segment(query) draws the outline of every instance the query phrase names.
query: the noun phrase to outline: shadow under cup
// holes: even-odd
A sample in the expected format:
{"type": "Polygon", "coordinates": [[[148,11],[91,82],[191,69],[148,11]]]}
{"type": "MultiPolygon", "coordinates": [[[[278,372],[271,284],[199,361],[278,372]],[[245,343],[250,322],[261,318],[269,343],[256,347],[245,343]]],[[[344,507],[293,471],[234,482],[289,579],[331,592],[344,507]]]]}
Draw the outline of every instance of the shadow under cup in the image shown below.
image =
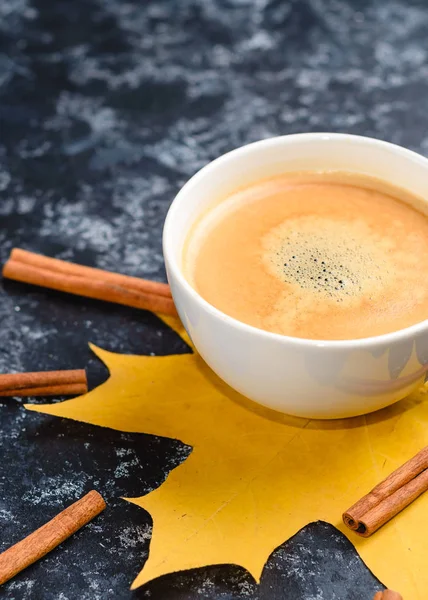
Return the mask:
{"type": "Polygon", "coordinates": [[[395,145],[370,138],[343,134],[316,133],[284,136],[256,142],[226,154],[203,168],[183,187],[171,205],[164,227],[163,244],[166,268],[173,296],[181,319],[198,352],[219,377],[240,393],[263,405],[295,416],[326,419],[355,416],[382,408],[403,398],[424,382],[428,364],[428,320],[399,331],[375,337],[354,340],[325,341],[294,338],[264,331],[245,324],[224,314],[205,301],[187,281],[182,271],[183,249],[186,238],[197,218],[217,200],[234,192],[237,188],[257,182],[264,178],[291,172],[310,170],[333,170],[350,172],[382,179],[419,197],[428,199],[428,160],[415,153],[395,145]]]}

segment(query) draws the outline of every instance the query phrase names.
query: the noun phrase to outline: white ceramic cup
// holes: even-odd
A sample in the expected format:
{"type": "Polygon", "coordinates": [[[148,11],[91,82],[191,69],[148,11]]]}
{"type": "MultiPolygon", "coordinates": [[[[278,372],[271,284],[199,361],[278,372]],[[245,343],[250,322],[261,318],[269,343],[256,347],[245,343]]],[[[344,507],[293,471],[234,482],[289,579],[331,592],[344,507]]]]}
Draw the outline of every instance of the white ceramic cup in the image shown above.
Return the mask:
{"type": "Polygon", "coordinates": [[[361,339],[341,341],[324,341],[296,338],[268,332],[243,323],[226,315],[205,301],[185,278],[182,268],[183,246],[190,228],[200,214],[216,200],[244,185],[285,172],[305,170],[337,170],[365,174],[386,180],[428,200],[428,159],[404,148],[374,139],[344,134],[322,133],[306,133],[272,138],[245,146],[224,155],[203,168],[185,184],[172,203],[164,225],[163,245],[166,269],[174,300],[181,319],[198,352],[218,376],[240,393],[261,404],[292,415],[314,418],[338,418],[358,415],[376,410],[400,400],[423,383],[428,366],[428,320],[390,334],[361,339]]]}

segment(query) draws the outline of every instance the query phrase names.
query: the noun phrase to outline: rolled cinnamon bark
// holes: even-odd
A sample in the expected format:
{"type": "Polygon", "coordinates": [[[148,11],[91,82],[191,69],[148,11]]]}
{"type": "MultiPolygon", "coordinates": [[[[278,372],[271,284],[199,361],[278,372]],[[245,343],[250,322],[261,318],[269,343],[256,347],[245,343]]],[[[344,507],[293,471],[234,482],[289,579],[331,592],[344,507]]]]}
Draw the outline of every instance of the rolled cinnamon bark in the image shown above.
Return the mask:
{"type": "Polygon", "coordinates": [[[86,393],[88,390],[86,373],[84,369],[79,370],[71,370],[4,374],[0,374],[0,396],[15,396],[24,397],[28,396],[65,395],[77,395],[86,393]]]}
{"type": "Polygon", "coordinates": [[[101,495],[95,491],[91,491],[85,496],[64,510],[50,521],[16,544],[0,554],[0,585],[8,581],[18,573],[45,555],[77,531],[105,509],[106,505],[101,495]]]}
{"type": "Polygon", "coordinates": [[[368,537],[407,506],[428,489],[428,447],[425,447],[416,455],[392,473],[383,481],[357,502],[342,515],[345,525],[363,537],[368,537]]]}
{"type": "Polygon", "coordinates": [[[14,248],[11,252],[9,260],[18,262],[41,269],[59,273],[66,275],[72,275],[107,282],[146,293],[171,298],[171,292],[168,284],[130,276],[103,270],[45,256],[18,248],[14,248]]]}
{"type": "Polygon", "coordinates": [[[138,290],[113,283],[110,279],[91,278],[74,274],[67,274],[63,272],[37,267],[31,264],[20,262],[16,260],[8,260],[3,269],[3,276],[10,279],[80,296],[116,303],[132,307],[175,316],[177,313],[172,298],[167,296],[138,290]]]}

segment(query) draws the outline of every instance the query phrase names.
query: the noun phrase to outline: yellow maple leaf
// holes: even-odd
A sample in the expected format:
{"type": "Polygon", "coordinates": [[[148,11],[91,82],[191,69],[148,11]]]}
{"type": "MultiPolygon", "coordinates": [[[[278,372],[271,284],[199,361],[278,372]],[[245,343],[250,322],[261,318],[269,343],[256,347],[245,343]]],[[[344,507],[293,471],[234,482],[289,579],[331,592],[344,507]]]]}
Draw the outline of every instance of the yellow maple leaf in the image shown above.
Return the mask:
{"type": "MultiPolygon", "coordinates": [[[[424,402],[425,389],[393,407],[365,417],[329,422],[303,420],[282,415],[257,406],[233,391],[215,375],[196,353],[160,357],[119,355],[92,348],[110,369],[109,380],[86,395],[55,405],[26,405],[29,409],[121,430],[139,432],[175,438],[194,447],[191,455],[169,475],[164,484],[146,496],[129,500],[149,511],[153,519],[153,533],[148,560],[133,584],[134,588],[166,573],[215,564],[233,563],[245,567],[258,582],[267,557],[274,549],[310,521],[320,519],[330,522],[348,535],[367,564],[380,579],[410,600],[425,599],[428,586],[428,573],[425,563],[427,544],[423,525],[428,504],[428,495],[419,499],[371,538],[363,539],[348,531],[341,523],[341,513],[390,472],[428,443],[428,403],[424,402]]],[[[180,324],[168,318],[168,323],[190,344],[180,324]]]]}

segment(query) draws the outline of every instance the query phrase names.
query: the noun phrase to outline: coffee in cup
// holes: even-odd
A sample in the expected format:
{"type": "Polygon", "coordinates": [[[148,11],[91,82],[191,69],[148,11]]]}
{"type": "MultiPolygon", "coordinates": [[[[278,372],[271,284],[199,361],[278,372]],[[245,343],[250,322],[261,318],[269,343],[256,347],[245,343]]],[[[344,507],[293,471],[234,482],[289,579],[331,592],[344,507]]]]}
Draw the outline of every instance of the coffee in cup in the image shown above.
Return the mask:
{"type": "Polygon", "coordinates": [[[428,287],[423,273],[428,257],[428,217],[424,212],[424,204],[415,196],[384,181],[372,177],[344,172],[324,172],[287,173],[244,186],[211,205],[198,219],[189,232],[184,248],[184,273],[194,289],[210,304],[237,320],[267,331],[300,338],[319,340],[348,340],[380,335],[402,329],[428,318],[428,287]]]}

